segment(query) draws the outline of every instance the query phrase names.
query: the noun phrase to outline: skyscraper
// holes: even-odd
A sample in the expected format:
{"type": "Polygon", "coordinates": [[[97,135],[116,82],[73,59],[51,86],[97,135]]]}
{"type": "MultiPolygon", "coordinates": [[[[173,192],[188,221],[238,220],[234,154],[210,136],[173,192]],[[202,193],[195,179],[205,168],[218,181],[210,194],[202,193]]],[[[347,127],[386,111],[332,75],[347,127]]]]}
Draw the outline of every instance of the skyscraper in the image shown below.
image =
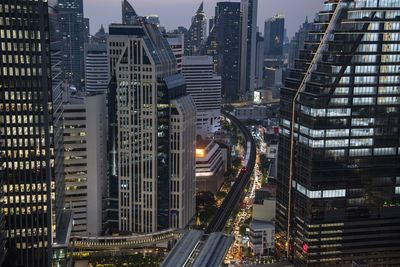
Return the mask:
{"type": "Polygon", "coordinates": [[[318,15],[305,47],[281,90],[281,122],[280,129],[277,201],[277,220],[276,227],[278,251],[293,260],[296,266],[351,265],[352,260],[363,259],[371,265],[398,266],[400,262],[400,169],[399,109],[400,105],[400,51],[399,47],[400,35],[400,1],[383,1],[335,0],[325,2],[323,10],[318,15]]]}
{"type": "Polygon", "coordinates": [[[118,207],[119,229],[122,232],[148,233],[172,227],[180,228],[185,226],[194,214],[195,152],[195,106],[190,96],[186,95],[185,81],[182,76],[177,74],[177,63],[169,44],[154,24],[147,23],[144,18],[138,17],[136,23],[130,25],[114,24],[110,25],[108,44],[111,84],[115,84],[116,99],[109,98],[110,106],[114,105],[116,118],[108,118],[116,125],[114,133],[117,141],[115,148],[116,156],[114,160],[118,179],[119,201],[118,207]]]}
{"type": "Polygon", "coordinates": [[[136,12],[132,6],[128,1],[129,0],[122,0],[122,23],[125,24],[132,24],[136,22],[137,13],[136,12]]]}
{"type": "Polygon", "coordinates": [[[85,90],[87,94],[103,94],[107,93],[107,89],[109,84],[108,77],[108,66],[107,47],[106,43],[102,43],[98,44],[94,43],[86,43],[84,47],[85,67],[85,90]]]}
{"type": "Polygon", "coordinates": [[[106,44],[107,42],[108,34],[106,33],[104,28],[102,24],[100,28],[98,31],[95,35],[91,36],[90,43],[95,44],[106,44]]]}
{"type": "Polygon", "coordinates": [[[222,77],[222,96],[228,100],[234,100],[238,99],[238,95],[240,75],[240,23],[241,19],[240,2],[218,2],[216,8],[214,21],[214,25],[206,42],[201,49],[201,55],[208,55],[213,57],[216,73],[222,77]]]}
{"type": "Polygon", "coordinates": [[[65,232],[70,222],[68,212],[64,211],[64,182],[62,158],[61,97],[61,90],[59,77],[60,63],[52,67],[54,73],[50,73],[51,63],[57,63],[56,51],[50,48],[50,43],[55,41],[56,25],[49,25],[49,20],[53,23],[57,22],[55,6],[50,2],[40,0],[38,1],[24,1],[16,5],[3,2],[1,20],[13,23],[0,23],[0,31],[2,42],[0,53],[0,85],[2,89],[0,95],[0,121],[2,161],[1,171],[4,175],[2,182],[4,196],[2,200],[6,221],[5,226],[8,250],[17,254],[15,261],[26,266],[51,266],[53,261],[53,249],[65,245],[67,236],[65,232]],[[50,53],[55,55],[50,62],[50,53]]]}
{"type": "Polygon", "coordinates": [[[182,63],[182,73],[185,79],[187,86],[187,93],[191,95],[196,106],[197,120],[197,135],[204,137],[212,136],[217,131],[220,129],[221,101],[221,77],[213,73],[213,60],[211,56],[184,56],[182,63]]]}
{"type": "Polygon", "coordinates": [[[264,69],[264,38],[262,37],[260,32],[257,32],[256,39],[256,61],[255,66],[256,64],[255,71],[255,79],[254,88],[256,89],[260,89],[263,87],[264,69]]]}
{"type": "Polygon", "coordinates": [[[275,16],[266,20],[264,30],[264,58],[272,57],[279,57],[283,55],[284,30],[285,18],[284,14],[279,14],[275,16]]]}
{"type": "Polygon", "coordinates": [[[203,43],[206,37],[206,30],[207,18],[205,13],[203,10],[203,2],[202,2],[199,7],[195,14],[192,18],[191,25],[188,31],[188,40],[187,40],[189,51],[186,52],[185,55],[194,55],[198,54],[200,47],[203,43]]]}
{"type": "Polygon", "coordinates": [[[149,23],[153,23],[154,24],[158,27],[160,27],[160,20],[158,15],[156,14],[149,14],[151,15],[146,16],[146,18],[149,23]]]}
{"type": "Polygon", "coordinates": [[[308,34],[311,29],[313,24],[308,22],[308,18],[306,18],[305,22],[301,25],[299,29],[295,34],[295,35],[290,42],[289,53],[289,57],[288,62],[289,68],[294,68],[294,64],[296,59],[300,57],[299,56],[300,50],[304,48],[304,43],[308,38],[308,34]]]}
{"type": "Polygon", "coordinates": [[[240,93],[242,97],[247,95],[245,93],[254,91],[255,75],[256,62],[257,38],[257,20],[258,4],[258,0],[242,0],[241,3],[242,16],[241,35],[240,70],[240,93]]]}
{"type": "Polygon", "coordinates": [[[83,15],[83,0],[59,0],[58,6],[59,14],[59,22],[61,37],[63,40],[64,65],[66,77],[69,83],[79,89],[83,86],[84,71],[83,70],[84,62],[83,58],[84,52],[84,43],[87,38],[88,30],[85,30],[85,21],[83,15]]]}
{"type": "Polygon", "coordinates": [[[106,101],[105,94],[96,94],[98,95],[70,98],[63,104],[64,144],[65,151],[64,156],[66,193],[65,202],[66,208],[73,210],[74,225],[72,231],[73,235],[92,236],[99,236],[102,231],[102,203],[105,195],[107,171],[106,144],[107,135],[106,124],[106,101]]]}
{"type": "Polygon", "coordinates": [[[182,60],[184,53],[184,48],[185,50],[184,43],[184,34],[172,33],[166,33],[168,34],[164,34],[164,38],[166,38],[175,57],[177,62],[177,70],[179,73],[182,72],[182,60]]]}
{"type": "Polygon", "coordinates": [[[83,21],[83,30],[84,28],[83,35],[83,42],[85,43],[89,43],[90,39],[90,23],[89,18],[84,18],[83,21]]]}

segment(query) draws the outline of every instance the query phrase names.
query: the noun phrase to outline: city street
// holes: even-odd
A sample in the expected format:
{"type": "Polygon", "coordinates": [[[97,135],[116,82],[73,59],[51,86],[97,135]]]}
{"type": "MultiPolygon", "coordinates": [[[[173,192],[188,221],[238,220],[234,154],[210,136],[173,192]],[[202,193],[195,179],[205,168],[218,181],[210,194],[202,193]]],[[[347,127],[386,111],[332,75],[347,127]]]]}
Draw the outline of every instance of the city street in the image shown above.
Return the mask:
{"type": "Polygon", "coordinates": [[[266,145],[263,140],[257,136],[253,134],[254,138],[258,138],[260,142],[260,149],[257,149],[257,154],[256,163],[252,179],[250,181],[249,191],[247,191],[240,210],[234,219],[232,224],[232,228],[230,234],[234,236],[234,241],[227,254],[225,261],[225,263],[231,266],[238,266],[251,264],[252,262],[247,259],[248,250],[249,246],[249,237],[240,235],[240,226],[244,224],[246,225],[245,222],[251,220],[252,212],[252,206],[253,200],[255,196],[255,190],[261,188],[263,179],[262,174],[259,169],[259,154],[266,150],[266,145]]]}

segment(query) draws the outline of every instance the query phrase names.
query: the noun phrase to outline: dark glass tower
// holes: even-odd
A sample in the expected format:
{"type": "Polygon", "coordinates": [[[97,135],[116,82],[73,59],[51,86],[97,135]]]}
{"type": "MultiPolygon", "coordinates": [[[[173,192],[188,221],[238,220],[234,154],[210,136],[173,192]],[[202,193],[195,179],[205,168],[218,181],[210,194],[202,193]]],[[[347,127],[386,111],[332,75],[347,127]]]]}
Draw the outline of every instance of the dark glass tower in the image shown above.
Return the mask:
{"type": "Polygon", "coordinates": [[[294,36],[290,42],[289,53],[289,63],[288,61],[289,68],[294,68],[294,62],[298,57],[299,59],[300,52],[304,47],[304,43],[308,38],[308,34],[311,30],[312,26],[312,23],[308,22],[307,16],[305,22],[301,25],[299,30],[294,34],[294,36]]]}
{"type": "Polygon", "coordinates": [[[266,20],[264,30],[264,58],[271,57],[278,57],[283,55],[284,28],[285,18],[283,14],[279,14],[272,18],[266,20]]]}
{"type": "Polygon", "coordinates": [[[89,30],[85,30],[85,20],[83,16],[83,0],[58,0],[59,4],[58,8],[59,12],[59,24],[64,46],[64,62],[66,78],[72,85],[79,89],[82,88],[84,76],[83,68],[84,64],[84,42],[88,39],[86,35],[89,30]]]}
{"type": "Polygon", "coordinates": [[[257,38],[257,22],[258,0],[242,0],[241,3],[242,14],[241,37],[240,72],[240,93],[243,97],[246,92],[254,91],[255,83],[256,54],[257,46],[256,48],[257,38]]]}
{"type": "Polygon", "coordinates": [[[200,47],[203,43],[205,39],[206,35],[206,25],[207,19],[206,15],[203,10],[203,2],[202,2],[194,16],[192,18],[191,25],[188,32],[188,41],[187,39],[188,47],[188,51],[184,54],[189,55],[194,55],[198,54],[200,47]]]}
{"type": "Polygon", "coordinates": [[[1,148],[2,160],[1,171],[4,175],[2,181],[4,195],[3,202],[6,221],[5,227],[8,253],[16,256],[11,260],[24,266],[52,266],[53,243],[64,244],[65,233],[58,232],[64,227],[68,228],[68,223],[63,218],[63,176],[62,155],[62,132],[60,118],[62,113],[60,109],[61,91],[59,86],[61,65],[57,65],[56,49],[50,49],[50,37],[49,14],[55,14],[53,9],[54,1],[20,1],[17,6],[14,1],[0,1],[1,10],[0,21],[0,33],[3,47],[0,51],[0,114],[1,148]],[[55,66],[52,74],[50,68],[51,64],[55,66]],[[54,54],[54,59],[50,60],[50,53],[54,54]]]}
{"type": "Polygon", "coordinates": [[[239,84],[240,76],[240,49],[241,17],[240,2],[218,2],[216,7],[214,23],[206,42],[202,49],[201,54],[213,56],[216,68],[216,72],[222,77],[222,93],[224,98],[228,100],[234,100],[238,99],[239,84]]]}
{"type": "Polygon", "coordinates": [[[122,0],[122,23],[125,24],[135,24],[136,22],[136,17],[138,16],[136,12],[130,3],[126,0],[122,0]]]}
{"type": "Polygon", "coordinates": [[[384,0],[335,0],[325,2],[324,9],[317,17],[305,47],[281,90],[281,113],[276,221],[277,244],[278,252],[294,261],[296,266],[348,266],[355,260],[363,259],[372,266],[400,266],[400,138],[399,134],[400,104],[400,1],[384,0]]]}

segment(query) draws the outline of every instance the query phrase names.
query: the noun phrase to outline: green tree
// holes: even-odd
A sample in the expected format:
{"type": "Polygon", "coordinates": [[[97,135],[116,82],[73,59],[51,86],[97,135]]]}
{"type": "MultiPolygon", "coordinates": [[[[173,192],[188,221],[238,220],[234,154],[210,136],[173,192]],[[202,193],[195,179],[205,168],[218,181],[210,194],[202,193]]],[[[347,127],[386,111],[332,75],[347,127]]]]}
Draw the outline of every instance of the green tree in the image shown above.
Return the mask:
{"type": "Polygon", "coordinates": [[[245,236],[246,234],[246,228],[250,227],[246,224],[242,224],[239,229],[239,233],[241,236],[245,236]]]}
{"type": "Polygon", "coordinates": [[[224,199],[226,197],[227,193],[223,191],[218,191],[216,195],[217,199],[224,199]]]}
{"type": "Polygon", "coordinates": [[[233,158],[232,159],[232,163],[233,169],[237,170],[240,166],[241,164],[241,158],[239,157],[235,157],[233,158]]]}

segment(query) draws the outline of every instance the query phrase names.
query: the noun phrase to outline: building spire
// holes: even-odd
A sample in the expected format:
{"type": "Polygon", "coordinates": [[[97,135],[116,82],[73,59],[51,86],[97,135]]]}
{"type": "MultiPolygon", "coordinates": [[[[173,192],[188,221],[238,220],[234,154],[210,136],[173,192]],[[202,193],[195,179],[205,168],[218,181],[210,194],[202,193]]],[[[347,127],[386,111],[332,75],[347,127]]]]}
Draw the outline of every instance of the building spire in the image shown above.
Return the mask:
{"type": "Polygon", "coordinates": [[[203,12],[204,8],[204,2],[202,2],[199,7],[197,11],[197,13],[203,12]]]}
{"type": "Polygon", "coordinates": [[[134,24],[136,20],[137,15],[138,16],[136,12],[130,3],[126,0],[122,0],[122,23],[125,24],[134,24]]]}

